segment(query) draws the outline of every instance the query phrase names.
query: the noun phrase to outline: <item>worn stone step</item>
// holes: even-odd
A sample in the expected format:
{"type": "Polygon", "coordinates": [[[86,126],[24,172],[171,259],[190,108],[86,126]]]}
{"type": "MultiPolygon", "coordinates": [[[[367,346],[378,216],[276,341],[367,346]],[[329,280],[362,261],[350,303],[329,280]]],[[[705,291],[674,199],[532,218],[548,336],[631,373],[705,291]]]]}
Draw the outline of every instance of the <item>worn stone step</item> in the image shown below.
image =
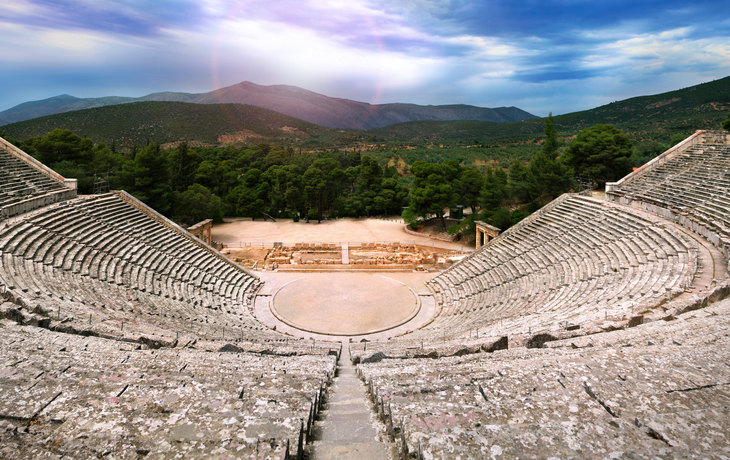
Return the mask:
{"type": "Polygon", "coordinates": [[[311,450],[307,460],[349,460],[364,459],[373,460],[388,459],[388,460],[396,458],[395,447],[392,443],[374,443],[370,442],[364,443],[353,442],[348,444],[332,445],[326,442],[316,441],[310,446],[311,450]]]}
{"type": "Polygon", "coordinates": [[[349,360],[344,360],[345,364],[338,365],[338,373],[331,387],[325,404],[313,426],[312,437],[313,441],[306,450],[308,460],[334,460],[357,459],[388,460],[397,458],[395,444],[390,441],[368,398],[364,384],[359,380],[349,360]]]}

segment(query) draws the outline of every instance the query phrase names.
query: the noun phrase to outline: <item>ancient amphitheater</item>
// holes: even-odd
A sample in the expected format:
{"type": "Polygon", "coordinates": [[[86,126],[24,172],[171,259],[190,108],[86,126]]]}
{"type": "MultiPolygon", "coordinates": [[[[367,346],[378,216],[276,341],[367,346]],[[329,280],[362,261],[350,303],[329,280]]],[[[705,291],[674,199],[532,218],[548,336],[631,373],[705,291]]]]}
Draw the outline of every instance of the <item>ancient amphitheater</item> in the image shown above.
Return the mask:
{"type": "MultiPolygon", "coordinates": [[[[730,331],[730,283],[726,280],[730,241],[730,134],[702,130],[619,182],[607,184],[606,201],[573,194],[561,197],[456,264],[428,278],[426,290],[398,293],[422,313],[398,312],[399,328],[375,323],[390,340],[352,341],[345,329],[326,342],[327,329],[314,336],[267,327],[259,307],[272,303],[262,276],[241,267],[124,192],[78,197],[73,184],[0,138],[0,458],[174,458],[193,457],[277,459],[300,458],[730,458],[730,331]]],[[[382,281],[372,302],[402,301],[382,281]]],[[[338,310],[319,305],[316,288],[304,308],[336,315],[338,310]]],[[[292,281],[288,293],[312,290],[292,281]]],[[[359,289],[342,283],[339,298],[359,289]]]]}

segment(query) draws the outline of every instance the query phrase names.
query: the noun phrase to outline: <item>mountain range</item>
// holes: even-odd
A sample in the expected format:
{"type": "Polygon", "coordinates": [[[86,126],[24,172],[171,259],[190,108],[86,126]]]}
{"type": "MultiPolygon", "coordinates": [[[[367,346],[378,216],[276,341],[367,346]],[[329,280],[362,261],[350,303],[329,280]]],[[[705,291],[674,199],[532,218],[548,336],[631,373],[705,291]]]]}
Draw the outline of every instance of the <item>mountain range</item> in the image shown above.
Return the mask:
{"type": "Polygon", "coordinates": [[[0,113],[0,126],[53,114],[134,102],[158,101],[209,104],[231,103],[251,105],[271,110],[328,128],[366,130],[411,121],[444,121],[465,120],[504,123],[534,119],[538,117],[516,107],[485,108],[468,105],[451,105],[427,106],[402,103],[372,104],[339,98],[334,98],[293,86],[283,85],[262,86],[249,82],[242,82],[237,84],[205,93],[160,92],[137,98],[123,97],[77,98],[66,94],[38,101],[25,102],[0,113]]]}
{"type": "MultiPolygon", "coordinates": [[[[573,136],[585,128],[602,123],[612,124],[625,132],[636,142],[656,142],[669,143],[672,134],[688,136],[698,129],[720,130],[722,123],[730,112],[730,76],[720,79],[668,92],[645,96],[638,96],[582,111],[554,116],[556,127],[562,136],[573,136]]],[[[520,122],[495,124],[466,121],[447,122],[419,121],[393,125],[371,130],[370,134],[388,138],[416,140],[473,139],[511,139],[541,137],[544,131],[542,118],[520,122]]]]}

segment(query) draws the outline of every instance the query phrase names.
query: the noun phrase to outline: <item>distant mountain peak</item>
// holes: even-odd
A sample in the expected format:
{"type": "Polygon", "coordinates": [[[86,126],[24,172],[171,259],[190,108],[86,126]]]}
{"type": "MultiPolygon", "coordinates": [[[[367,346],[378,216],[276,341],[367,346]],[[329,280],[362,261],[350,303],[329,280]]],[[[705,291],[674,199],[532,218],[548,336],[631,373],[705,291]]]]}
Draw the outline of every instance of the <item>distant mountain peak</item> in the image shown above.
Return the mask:
{"type": "Polygon", "coordinates": [[[139,101],[185,102],[203,104],[234,103],[251,105],[272,110],[329,128],[366,130],[409,121],[432,120],[442,121],[453,120],[467,120],[486,121],[499,123],[537,118],[533,115],[515,107],[491,109],[462,104],[434,106],[426,106],[406,103],[372,104],[327,96],[295,86],[281,84],[266,86],[247,81],[242,82],[205,93],[196,94],[170,91],[154,93],[138,98],[116,97],[88,98],[82,99],[65,94],[39,101],[26,102],[0,113],[0,125],[26,120],[42,116],[88,108],[139,101]]]}

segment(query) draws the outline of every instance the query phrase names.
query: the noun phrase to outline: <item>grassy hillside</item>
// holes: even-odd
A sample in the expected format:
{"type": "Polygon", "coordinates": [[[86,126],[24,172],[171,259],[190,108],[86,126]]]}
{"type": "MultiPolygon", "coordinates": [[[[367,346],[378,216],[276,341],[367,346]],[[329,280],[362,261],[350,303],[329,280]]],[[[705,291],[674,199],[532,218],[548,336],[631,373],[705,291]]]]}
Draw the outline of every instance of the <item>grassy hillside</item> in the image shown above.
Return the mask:
{"type": "Polygon", "coordinates": [[[240,104],[225,104],[207,105],[176,102],[137,102],[57,114],[3,126],[0,131],[19,140],[44,135],[56,128],[67,129],[98,142],[115,143],[120,147],[145,145],[148,140],[164,143],[186,140],[195,143],[211,145],[239,143],[252,143],[278,141],[312,143],[312,139],[332,135],[337,132],[266,109],[240,104]]]}
{"type": "MultiPolygon", "coordinates": [[[[483,167],[490,164],[509,165],[515,158],[526,162],[535,154],[543,138],[543,120],[538,119],[509,123],[495,123],[475,121],[424,121],[401,123],[367,131],[353,131],[325,128],[270,110],[242,104],[197,104],[178,102],[138,102],[90,109],[43,117],[0,127],[0,132],[18,139],[44,135],[56,128],[67,129],[98,142],[114,143],[121,149],[144,146],[150,139],[173,147],[177,141],[186,140],[192,146],[211,146],[268,143],[293,146],[304,151],[338,150],[349,151],[356,150],[376,157],[382,163],[409,165],[419,159],[431,161],[460,158],[467,164],[483,167]]],[[[589,110],[556,116],[555,121],[560,139],[569,140],[583,129],[601,123],[613,124],[626,132],[635,143],[655,141],[668,145],[672,134],[686,136],[698,129],[719,129],[730,110],[730,76],[723,79],[667,93],[633,98],[589,110]]]]}
{"type": "MultiPolygon", "coordinates": [[[[641,142],[652,141],[667,142],[674,133],[689,134],[698,129],[720,129],[721,124],[730,110],[730,76],[722,79],[688,88],[656,95],[638,97],[613,103],[590,110],[555,116],[555,122],[561,136],[573,136],[583,129],[601,123],[614,124],[628,134],[634,141],[641,142]]],[[[409,122],[368,131],[369,135],[405,141],[449,141],[461,140],[465,142],[502,145],[520,141],[524,142],[542,138],[542,120],[529,120],[520,122],[498,124],[472,121],[438,122],[409,122]]]]}

